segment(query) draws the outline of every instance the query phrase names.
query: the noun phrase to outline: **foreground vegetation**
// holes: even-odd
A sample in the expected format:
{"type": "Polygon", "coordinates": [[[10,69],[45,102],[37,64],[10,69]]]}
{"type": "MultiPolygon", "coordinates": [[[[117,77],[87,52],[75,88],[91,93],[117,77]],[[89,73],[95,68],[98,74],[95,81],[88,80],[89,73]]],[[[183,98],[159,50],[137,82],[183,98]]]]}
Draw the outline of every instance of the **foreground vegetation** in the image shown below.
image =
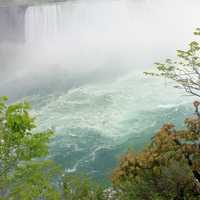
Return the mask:
{"type": "Polygon", "coordinates": [[[124,156],[122,157],[119,165],[114,172],[112,178],[113,182],[122,192],[123,199],[150,199],[167,199],[165,200],[174,199],[178,200],[185,199],[191,200],[194,199],[199,199],[200,189],[200,147],[199,143],[200,135],[200,118],[190,118],[185,120],[186,129],[182,130],[176,130],[173,124],[165,124],[153,138],[150,145],[146,149],[139,153],[135,153],[130,151],[124,156]]]}
{"type": "Polygon", "coordinates": [[[0,193],[1,199],[54,199],[58,197],[58,194],[51,183],[55,175],[59,172],[58,168],[52,161],[40,159],[48,155],[48,142],[53,133],[51,130],[45,132],[37,133],[32,131],[35,127],[34,119],[30,117],[29,112],[28,114],[29,107],[28,103],[17,103],[9,106],[5,104],[7,99],[5,96],[0,99],[0,193]]]}

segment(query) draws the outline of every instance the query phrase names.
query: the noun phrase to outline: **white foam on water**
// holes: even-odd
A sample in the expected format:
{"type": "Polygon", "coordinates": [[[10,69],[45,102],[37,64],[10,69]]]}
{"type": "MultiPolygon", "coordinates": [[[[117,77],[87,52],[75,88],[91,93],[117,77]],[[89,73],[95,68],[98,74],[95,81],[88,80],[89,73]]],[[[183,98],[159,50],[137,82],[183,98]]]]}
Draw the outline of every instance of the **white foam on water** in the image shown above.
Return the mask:
{"type": "MultiPolygon", "coordinates": [[[[78,88],[72,89],[61,95],[49,97],[49,100],[36,111],[40,125],[43,128],[53,127],[60,133],[66,134],[67,133],[63,130],[77,128],[88,130],[90,129],[102,134],[106,137],[119,138],[129,134],[134,130],[135,133],[147,128],[152,122],[150,117],[147,124],[143,124],[142,121],[145,117],[140,113],[145,113],[153,112],[157,109],[168,109],[182,105],[184,105],[191,101],[192,98],[182,96],[180,91],[176,89],[172,90],[169,86],[165,86],[163,81],[151,79],[146,77],[141,73],[137,73],[133,72],[127,76],[118,79],[113,82],[102,83],[98,84],[89,84],[78,88]],[[131,118],[136,120],[131,127],[126,126],[126,122],[131,118]]],[[[44,96],[45,100],[49,96],[44,96]]]]}

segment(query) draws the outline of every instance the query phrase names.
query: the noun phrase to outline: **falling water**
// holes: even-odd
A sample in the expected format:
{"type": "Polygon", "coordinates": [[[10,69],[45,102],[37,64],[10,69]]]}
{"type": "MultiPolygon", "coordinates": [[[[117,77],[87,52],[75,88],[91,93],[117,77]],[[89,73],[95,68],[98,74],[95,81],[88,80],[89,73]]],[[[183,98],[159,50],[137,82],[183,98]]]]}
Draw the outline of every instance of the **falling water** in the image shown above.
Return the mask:
{"type": "Polygon", "coordinates": [[[28,42],[37,40],[44,41],[44,39],[55,38],[62,37],[67,37],[70,35],[78,35],[86,33],[92,33],[94,34],[99,32],[102,34],[117,32],[123,32],[127,34],[127,30],[131,29],[130,18],[128,8],[125,1],[121,0],[122,1],[115,1],[113,4],[113,1],[77,1],[79,2],[74,1],[46,6],[36,7],[32,7],[28,8],[26,15],[26,36],[28,42]]]}

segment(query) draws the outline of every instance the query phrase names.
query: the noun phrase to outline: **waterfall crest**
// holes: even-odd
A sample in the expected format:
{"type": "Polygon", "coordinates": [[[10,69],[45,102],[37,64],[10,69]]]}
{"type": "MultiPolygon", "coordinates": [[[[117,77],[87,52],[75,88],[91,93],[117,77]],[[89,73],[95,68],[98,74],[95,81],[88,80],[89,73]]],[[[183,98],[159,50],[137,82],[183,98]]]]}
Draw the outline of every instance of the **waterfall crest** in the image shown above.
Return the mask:
{"type": "Polygon", "coordinates": [[[70,1],[63,3],[53,4],[44,6],[28,7],[26,14],[26,40],[30,42],[33,41],[49,39],[54,39],[59,36],[63,38],[70,35],[85,34],[89,32],[95,33],[99,32],[103,34],[106,34],[112,31],[120,32],[131,27],[130,23],[129,12],[126,0],[110,1],[92,1],[70,1]]]}
{"type": "Polygon", "coordinates": [[[198,8],[200,4],[197,0],[192,0],[189,2],[186,0],[177,0],[173,1],[161,0],[157,1],[145,0],[137,1],[139,0],[92,0],[79,0],[75,1],[69,1],[62,3],[37,6],[31,6],[27,9],[25,19],[25,29],[26,41],[30,42],[56,40],[60,37],[62,39],[73,36],[79,36],[75,39],[79,39],[86,36],[92,37],[97,35],[102,38],[113,36],[114,37],[118,36],[121,41],[120,37],[124,39],[128,37],[129,41],[135,39],[133,42],[138,41],[148,42],[146,33],[148,32],[148,40],[162,40],[162,34],[168,34],[168,38],[165,38],[165,40],[173,38],[181,34],[183,38],[188,38],[188,34],[199,24],[198,19],[199,19],[198,8]],[[192,12],[187,12],[192,9],[192,12]],[[158,35],[161,35],[159,39],[158,35]]]}

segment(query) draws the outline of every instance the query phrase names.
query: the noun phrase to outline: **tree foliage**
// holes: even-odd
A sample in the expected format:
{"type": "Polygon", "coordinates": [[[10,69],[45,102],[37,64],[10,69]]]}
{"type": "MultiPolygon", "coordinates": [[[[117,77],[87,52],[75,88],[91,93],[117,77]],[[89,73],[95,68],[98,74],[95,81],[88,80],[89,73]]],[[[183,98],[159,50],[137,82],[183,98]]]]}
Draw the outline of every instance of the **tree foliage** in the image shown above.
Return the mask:
{"type": "Polygon", "coordinates": [[[150,145],[140,153],[134,153],[130,151],[121,158],[119,165],[114,171],[112,177],[113,184],[121,188],[121,191],[130,191],[130,187],[132,187],[132,193],[138,197],[135,199],[154,199],[153,195],[157,194],[164,199],[168,200],[173,199],[181,200],[188,199],[200,199],[200,132],[200,119],[197,117],[185,119],[186,128],[182,130],[176,130],[173,124],[165,124],[153,137],[150,145]]]}
{"type": "Polygon", "coordinates": [[[3,96],[0,100],[0,199],[23,199],[27,200],[32,199],[56,199],[57,194],[53,187],[51,183],[54,175],[58,173],[58,168],[50,161],[40,160],[44,157],[48,155],[48,142],[53,133],[51,130],[44,132],[38,133],[32,130],[36,127],[33,119],[29,114],[29,104],[25,102],[21,103],[17,103],[10,105],[6,105],[7,98],[3,96]],[[50,198],[49,194],[52,194],[50,198]]]}
{"type": "Polygon", "coordinates": [[[52,160],[46,160],[46,156],[48,155],[48,144],[50,137],[54,134],[51,130],[40,132],[35,131],[36,126],[34,120],[29,113],[29,104],[25,102],[8,105],[6,104],[7,98],[2,96],[0,99],[0,199],[3,200],[59,200],[61,199],[66,200],[105,200],[102,187],[92,182],[88,178],[81,176],[75,176],[64,175],[61,179],[61,170],[52,160]]]}
{"type": "Polygon", "coordinates": [[[102,187],[90,180],[86,177],[81,175],[66,175],[64,178],[62,183],[63,187],[63,191],[64,195],[63,195],[65,200],[107,200],[103,192],[103,191],[102,187]]]}
{"type": "MultiPolygon", "coordinates": [[[[172,80],[176,83],[175,87],[177,88],[184,89],[189,95],[193,95],[199,97],[200,97],[200,46],[199,42],[195,41],[192,41],[186,50],[177,50],[177,59],[173,60],[174,59],[168,59],[163,63],[155,63],[156,67],[156,72],[145,72],[146,75],[159,76],[167,78],[172,80]]],[[[200,28],[199,28],[193,33],[196,35],[200,35],[200,28]]]]}

